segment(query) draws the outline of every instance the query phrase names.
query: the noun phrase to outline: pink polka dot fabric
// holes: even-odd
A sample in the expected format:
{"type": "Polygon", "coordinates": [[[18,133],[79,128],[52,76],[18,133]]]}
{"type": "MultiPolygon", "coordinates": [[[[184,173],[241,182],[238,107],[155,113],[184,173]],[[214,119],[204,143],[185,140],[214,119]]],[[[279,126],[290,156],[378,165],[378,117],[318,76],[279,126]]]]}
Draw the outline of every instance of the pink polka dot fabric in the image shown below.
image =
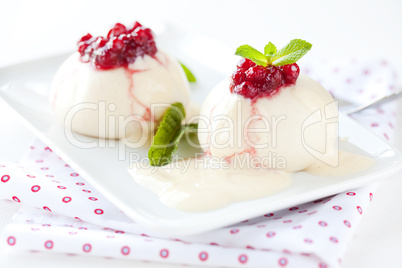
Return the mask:
{"type": "MultiPolygon", "coordinates": [[[[40,251],[108,257],[194,265],[238,267],[340,267],[348,244],[373,198],[376,185],[371,185],[295,206],[279,211],[267,211],[265,215],[200,235],[187,237],[165,237],[151,231],[135,223],[113,205],[48,147],[40,141],[35,141],[29,149],[27,156],[18,163],[0,163],[0,198],[24,204],[0,237],[1,249],[21,251],[40,251]]],[[[395,78],[390,67],[383,61],[371,62],[349,59],[349,61],[323,61],[321,69],[314,69],[307,63],[301,67],[336,95],[355,102],[363,102],[376,96],[394,91],[395,78]]],[[[379,108],[355,115],[354,118],[383,138],[392,142],[394,138],[395,104],[390,103],[379,108]]]]}

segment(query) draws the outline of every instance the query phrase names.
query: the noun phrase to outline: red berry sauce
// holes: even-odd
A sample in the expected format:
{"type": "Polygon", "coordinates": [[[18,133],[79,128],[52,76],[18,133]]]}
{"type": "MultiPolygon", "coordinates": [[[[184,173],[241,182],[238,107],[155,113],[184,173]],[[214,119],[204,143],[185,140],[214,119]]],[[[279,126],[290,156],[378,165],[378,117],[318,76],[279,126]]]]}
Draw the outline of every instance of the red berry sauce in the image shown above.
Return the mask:
{"type": "Polygon", "coordinates": [[[121,67],[126,67],[135,61],[137,57],[142,57],[145,55],[153,56],[156,54],[157,50],[152,32],[149,28],[145,28],[140,23],[136,22],[132,28],[126,28],[126,26],[120,23],[116,23],[113,28],[109,32],[107,37],[93,37],[90,33],[82,37],[77,44],[80,55],[83,62],[92,62],[96,68],[106,70],[121,67]]]}
{"type": "Polygon", "coordinates": [[[249,59],[243,59],[238,64],[236,70],[231,77],[230,91],[240,95],[253,101],[261,97],[267,97],[272,96],[279,92],[279,89],[284,86],[289,86],[295,84],[300,72],[298,65],[295,63],[278,67],[272,66],[265,67],[257,65],[249,59]]]}

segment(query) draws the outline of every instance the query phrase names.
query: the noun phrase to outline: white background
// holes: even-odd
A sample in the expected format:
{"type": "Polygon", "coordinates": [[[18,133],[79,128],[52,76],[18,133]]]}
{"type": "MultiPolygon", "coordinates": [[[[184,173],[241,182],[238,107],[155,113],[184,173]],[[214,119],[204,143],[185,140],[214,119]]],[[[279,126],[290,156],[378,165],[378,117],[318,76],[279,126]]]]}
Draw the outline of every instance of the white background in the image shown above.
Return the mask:
{"type": "MultiPolygon", "coordinates": [[[[300,38],[307,40],[313,44],[313,48],[309,55],[331,57],[354,56],[365,56],[382,57],[390,61],[396,69],[400,78],[402,74],[402,58],[401,54],[402,40],[402,1],[397,0],[365,1],[227,1],[210,0],[198,1],[181,1],[175,0],[143,1],[42,1],[0,0],[0,67],[75,49],[77,39],[88,32],[105,36],[110,26],[117,22],[129,24],[135,21],[170,23],[210,37],[219,43],[234,49],[239,45],[247,43],[260,49],[269,41],[281,46],[291,39],[300,38]]],[[[402,194],[402,182],[400,174],[381,183],[372,205],[365,215],[344,259],[343,267],[402,267],[402,194]]],[[[52,267],[56,264],[60,267],[120,267],[145,266],[142,262],[38,254],[12,255],[0,253],[0,267],[52,267]]],[[[19,160],[33,136],[17,119],[10,110],[0,103],[0,160],[19,160]]],[[[0,231],[19,206],[13,203],[2,201],[0,205],[0,231]]],[[[225,59],[225,55],[221,55],[200,49],[200,55],[208,54],[225,59]]],[[[401,131],[402,115],[398,115],[397,132],[401,131]]],[[[397,142],[397,146],[402,149],[402,137],[397,142]]],[[[147,263],[147,267],[159,266],[147,263]]]]}

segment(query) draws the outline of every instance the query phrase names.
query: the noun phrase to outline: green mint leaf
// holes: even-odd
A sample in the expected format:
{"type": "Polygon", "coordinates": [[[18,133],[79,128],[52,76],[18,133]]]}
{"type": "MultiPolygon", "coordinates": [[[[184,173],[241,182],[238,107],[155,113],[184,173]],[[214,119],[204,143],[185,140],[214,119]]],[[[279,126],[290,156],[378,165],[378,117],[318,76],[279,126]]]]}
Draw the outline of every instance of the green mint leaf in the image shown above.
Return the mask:
{"type": "Polygon", "coordinates": [[[248,45],[241,45],[243,46],[239,46],[236,50],[235,55],[242,56],[240,57],[246,58],[252,61],[258,65],[265,66],[268,64],[267,59],[264,55],[264,54],[260,52],[254,48],[248,45]]]}
{"type": "Polygon", "coordinates": [[[196,79],[192,72],[187,68],[189,67],[186,67],[183,63],[179,61],[180,64],[184,71],[187,78],[189,82],[194,83],[192,82],[196,82],[196,79]]]}
{"type": "Polygon", "coordinates": [[[312,45],[308,42],[304,40],[299,39],[295,39],[290,41],[287,45],[277,52],[272,58],[272,64],[275,66],[279,66],[291,64],[296,62],[302,57],[311,49],[312,45]]]}
{"type": "Polygon", "coordinates": [[[265,56],[272,55],[276,53],[277,51],[277,49],[275,45],[270,42],[264,47],[264,52],[265,56]]]}
{"type": "Polygon", "coordinates": [[[184,106],[180,103],[173,103],[166,111],[155,135],[152,143],[150,148],[148,152],[148,156],[149,160],[151,166],[163,166],[169,164],[173,159],[173,154],[177,151],[178,145],[185,133],[189,131],[194,132],[198,130],[198,124],[191,124],[181,125],[181,123],[185,117],[185,113],[184,106]]]}
{"type": "Polygon", "coordinates": [[[277,53],[277,49],[275,45],[270,42],[264,47],[264,55],[266,56],[268,64],[271,64],[272,62],[272,58],[275,53],[277,53]]]}

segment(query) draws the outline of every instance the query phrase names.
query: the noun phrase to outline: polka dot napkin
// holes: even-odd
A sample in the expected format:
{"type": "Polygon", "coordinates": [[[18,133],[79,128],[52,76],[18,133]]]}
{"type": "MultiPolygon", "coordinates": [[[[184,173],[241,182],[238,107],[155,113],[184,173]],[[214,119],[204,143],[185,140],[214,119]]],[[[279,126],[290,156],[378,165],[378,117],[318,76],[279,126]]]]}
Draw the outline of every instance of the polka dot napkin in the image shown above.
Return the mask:
{"type": "MultiPolygon", "coordinates": [[[[279,211],[267,211],[265,215],[230,226],[199,235],[184,237],[164,237],[145,228],[132,221],[106,199],[48,147],[37,139],[31,146],[27,155],[18,163],[0,163],[0,198],[12,200],[24,204],[11,223],[7,226],[0,239],[1,250],[22,250],[56,252],[131,259],[183,264],[234,267],[339,267],[347,247],[363,215],[372,200],[376,184],[353,190],[279,211]]],[[[395,90],[395,76],[387,63],[383,61],[373,62],[345,59],[337,61],[322,60],[320,69],[314,69],[307,64],[301,68],[336,95],[354,103],[361,103],[395,90]]],[[[359,122],[389,141],[394,139],[394,128],[396,112],[395,103],[389,103],[380,108],[369,110],[353,116],[359,122]]]]}

